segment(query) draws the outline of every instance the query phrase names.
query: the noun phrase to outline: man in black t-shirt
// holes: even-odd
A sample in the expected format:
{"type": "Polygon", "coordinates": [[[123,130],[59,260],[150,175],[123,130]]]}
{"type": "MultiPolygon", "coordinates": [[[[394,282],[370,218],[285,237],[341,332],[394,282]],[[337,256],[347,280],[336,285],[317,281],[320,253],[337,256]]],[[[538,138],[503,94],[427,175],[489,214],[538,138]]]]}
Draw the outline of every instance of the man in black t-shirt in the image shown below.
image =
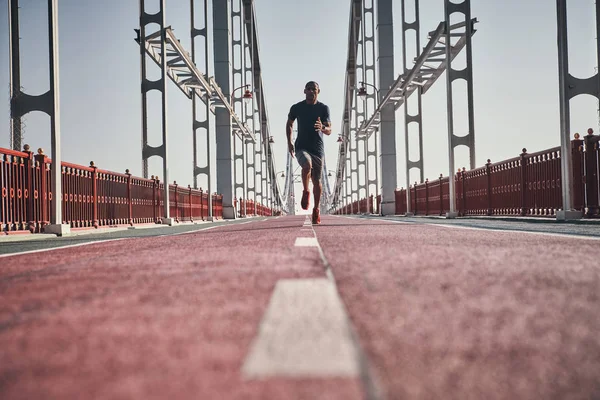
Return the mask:
{"type": "Polygon", "coordinates": [[[303,193],[301,203],[302,209],[307,210],[309,206],[310,193],[308,189],[309,183],[309,177],[312,177],[313,186],[314,204],[312,219],[312,224],[320,224],[319,204],[322,191],[322,185],[321,181],[324,153],[323,134],[331,135],[331,126],[329,107],[316,100],[320,91],[319,86],[316,82],[310,81],[305,86],[304,92],[306,99],[293,105],[290,109],[286,126],[289,153],[296,157],[302,169],[302,174],[303,193]],[[293,125],[296,118],[298,122],[298,134],[294,145],[292,142],[292,133],[293,125]]]}

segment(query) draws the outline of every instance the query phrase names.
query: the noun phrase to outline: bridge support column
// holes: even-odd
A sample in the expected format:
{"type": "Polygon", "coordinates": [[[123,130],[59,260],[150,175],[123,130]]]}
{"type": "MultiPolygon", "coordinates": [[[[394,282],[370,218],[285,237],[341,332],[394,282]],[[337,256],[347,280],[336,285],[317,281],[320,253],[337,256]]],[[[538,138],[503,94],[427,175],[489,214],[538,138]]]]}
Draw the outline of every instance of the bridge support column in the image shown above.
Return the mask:
{"type": "Polygon", "coordinates": [[[449,191],[450,211],[446,214],[447,218],[455,218],[458,214],[456,208],[455,171],[454,148],[460,145],[469,147],[470,169],[475,169],[475,144],[474,121],[473,88],[472,41],[473,27],[471,21],[471,17],[470,0],[464,0],[460,3],[453,3],[449,0],[445,0],[444,4],[445,16],[445,40],[447,67],[446,77],[447,93],[448,142],[449,162],[449,191]],[[464,79],[467,84],[467,97],[469,130],[467,134],[459,137],[454,134],[453,101],[453,96],[452,83],[458,79],[464,79]],[[455,13],[459,13],[464,15],[466,34],[466,68],[460,71],[452,68],[452,52],[451,15],[455,13]]]}
{"type": "MultiPolygon", "coordinates": [[[[422,91],[420,87],[417,90],[417,99],[411,99],[404,95],[405,137],[405,171],[407,187],[410,187],[411,178],[410,174],[410,170],[414,168],[419,170],[419,175],[420,183],[424,183],[423,148],[422,109],[422,91]],[[410,128],[411,124],[416,124],[418,128],[417,132],[418,136],[419,158],[413,161],[410,160],[410,147],[411,143],[410,136],[410,128]],[[414,116],[409,113],[409,102],[417,101],[417,112],[414,116]]],[[[408,74],[411,68],[408,68],[407,57],[407,32],[411,30],[415,31],[415,45],[414,43],[415,54],[419,54],[421,50],[420,41],[420,23],[419,0],[409,0],[414,3],[415,17],[414,21],[408,22],[406,13],[405,0],[402,0],[401,4],[402,14],[402,41],[403,65],[404,73],[408,74]]],[[[406,215],[412,215],[411,205],[410,190],[406,190],[406,215]]]]}
{"type": "MultiPolygon", "coordinates": [[[[234,198],[233,165],[234,161],[232,151],[232,122],[228,109],[217,107],[215,113],[217,192],[223,196],[223,219],[236,219],[233,203],[234,198]]],[[[215,79],[225,96],[231,97],[231,78],[232,74],[231,55],[231,32],[230,1],[213,0],[212,4],[213,12],[213,38],[215,79]]]]}
{"type": "MultiPolygon", "coordinates": [[[[193,120],[192,124],[193,136],[193,179],[194,189],[198,189],[198,175],[205,175],[207,180],[206,190],[209,194],[208,199],[208,212],[207,221],[213,221],[212,200],[212,173],[211,150],[210,127],[209,121],[210,109],[210,103],[207,98],[204,103],[204,115],[199,117],[199,109],[197,96],[192,96],[192,106],[193,120]],[[206,141],[206,166],[202,167],[198,166],[198,129],[204,130],[206,141]]],[[[196,24],[195,11],[196,0],[190,0],[191,31],[191,52],[192,60],[196,65],[196,49],[195,42],[197,37],[201,37],[204,49],[204,74],[208,76],[209,66],[208,17],[208,0],[201,0],[203,13],[202,28],[197,28],[196,24]]]]}
{"type": "MultiPolygon", "coordinates": [[[[596,75],[588,79],[582,79],[576,78],[569,73],[568,42],[567,15],[567,0],[557,0],[557,23],[559,78],[560,114],[561,158],[561,182],[563,210],[557,211],[557,220],[569,220],[580,219],[583,215],[583,210],[575,210],[573,202],[573,185],[572,174],[573,170],[571,150],[570,117],[570,99],[581,94],[588,94],[600,99],[600,74],[597,70],[596,75]]],[[[597,55],[600,57],[600,17],[600,2],[595,2],[596,11],[597,55]]]]}
{"type": "MultiPolygon", "coordinates": [[[[395,215],[395,190],[397,186],[396,128],[395,117],[395,111],[392,103],[382,109],[380,134],[381,138],[380,162],[381,168],[381,192],[382,198],[381,215],[395,215]]],[[[377,15],[378,55],[378,71],[380,92],[379,93],[379,103],[384,97],[395,80],[394,73],[394,46],[393,13],[392,0],[378,0],[377,15]]]]}
{"type": "Polygon", "coordinates": [[[51,174],[51,194],[54,198],[53,205],[50,215],[50,224],[44,227],[44,233],[53,233],[59,236],[70,233],[70,225],[63,224],[61,195],[62,191],[61,143],[60,116],[58,28],[58,13],[57,6],[58,0],[48,0],[48,28],[50,89],[42,95],[34,96],[22,92],[20,74],[19,9],[19,0],[8,0],[9,17],[10,79],[10,88],[11,146],[14,150],[22,151],[22,117],[32,111],[41,111],[50,116],[51,134],[51,155],[52,161],[51,174]]]}

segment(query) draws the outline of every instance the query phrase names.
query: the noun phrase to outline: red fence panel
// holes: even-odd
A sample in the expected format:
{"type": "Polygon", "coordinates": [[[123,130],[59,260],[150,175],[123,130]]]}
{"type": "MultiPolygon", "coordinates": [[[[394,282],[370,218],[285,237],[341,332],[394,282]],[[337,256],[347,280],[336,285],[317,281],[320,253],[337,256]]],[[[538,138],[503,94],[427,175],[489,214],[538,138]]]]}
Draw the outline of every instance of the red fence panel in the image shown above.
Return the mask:
{"type": "Polygon", "coordinates": [[[491,182],[492,204],[492,211],[494,215],[521,215],[522,210],[521,191],[521,158],[517,157],[501,162],[491,164],[489,170],[491,182]]]}
{"type": "Polygon", "coordinates": [[[490,164],[489,160],[486,166],[467,171],[462,171],[461,173],[463,196],[463,201],[461,210],[463,210],[463,215],[491,215],[490,199],[491,200],[489,191],[490,187],[490,178],[489,174],[490,164]]]}
{"type": "Polygon", "coordinates": [[[524,210],[526,215],[541,216],[555,216],[557,210],[562,209],[561,176],[561,161],[559,155],[561,148],[557,147],[545,151],[529,154],[524,157],[526,169],[525,176],[525,199],[524,210]]]}
{"type": "Polygon", "coordinates": [[[600,206],[599,202],[600,196],[600,176],[599,172],[600,158],[599,146],[600,142],[600,136],[593,135],[591,130],[589,130],[588,135],[584,138],[585,142],[584,167],[585,179],[585,186],[586,190],[585,194],[586,210],[587,208],[586,216],[591,217],[596,217],[600,216],[600,206]]]}
{"type": "Polygon", "coordinates": [[[0,223],[0,230],[5,232],[26,230],[30,228],[27,213],[31,193],[28,186],[27,186],[31,179],[30,169],[31,161],[31,153],[14,151],[5,149],[0,149],[0,223]]]}
{"type": "Polygon", "coordinates": [[[90,227],[94,226],[95,216],[94,186],[96,183],[94,176],[96,169],[92,167],[86,167],[64,162],[61,169],[62,183],[63,223],[70,224],[73,228],[84,227],[90,227]]]}
{"type": "Polygon", "coordinates": [[[427,215],[427,203],[428,197],[427,191],[428,181],[421,184],[414,183],[411,195],[411,202],[413,206],[411,211],[415,215],[427,215]]]}
{"type": "Polygon", "coordinates": [[[442,175],[440,175],[440,179],[430,182],[428,180],[428,200],[427,209],[429,215],[442,215],[442,191],[441,193],[442,185],[442,175]]]}
{"type": "MultiPolygon", "coordinates": [[[[129,177],[125,174],[121,174],[113,172],[101,170],[97,170],[97,194],[98,222],[99,226],[109,226],[120,225],[129,223],[128,185],[129,177]]],[[[71,221],[64,221],[67,223],[71,223],[71,221]]]]}
{"type": "Polygon", "coordinates": [[[130,187],[131,209],[131,223],[137,224],[142,223],[153,223],[157,221],[158,216],[156,206],[157,183],[155,180],[135,177],[130,177],[130,187]]]}
{"type": "Polygon", "coordinates": [[[401,215],[406,214],[407,207],[406,204],[406,190],[404,189],[397,190],[394,191],[395,199],[395,214],[397,215],[401,215]]]}

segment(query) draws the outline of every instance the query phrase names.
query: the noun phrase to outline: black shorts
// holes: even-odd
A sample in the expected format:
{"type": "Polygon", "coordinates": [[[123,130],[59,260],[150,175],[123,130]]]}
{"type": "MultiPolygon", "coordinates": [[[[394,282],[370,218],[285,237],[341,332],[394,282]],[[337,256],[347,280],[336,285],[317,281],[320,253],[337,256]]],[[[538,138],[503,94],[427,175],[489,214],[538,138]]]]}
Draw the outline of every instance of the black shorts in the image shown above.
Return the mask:
{"type": "Polygon", "coordinates": [[[296,158],[301,166],[304,167],[308,163],[312,163],[311,175],[313,180],[321,180],[322,174],[323,162],[322,157],[315,155],[310,153],[305,150],[296,150],[296,158]]]}

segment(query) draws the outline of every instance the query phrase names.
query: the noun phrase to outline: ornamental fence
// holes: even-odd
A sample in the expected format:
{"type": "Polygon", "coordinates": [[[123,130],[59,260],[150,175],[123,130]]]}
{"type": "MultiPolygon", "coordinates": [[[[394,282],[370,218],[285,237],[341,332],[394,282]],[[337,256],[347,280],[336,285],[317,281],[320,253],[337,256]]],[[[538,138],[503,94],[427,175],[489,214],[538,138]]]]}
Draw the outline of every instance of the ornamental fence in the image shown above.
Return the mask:
{"type": "MultiPolygon", "coordinates": [[[[160,223],[164,214],[163,183],[154,177],[148,179],[132,176],[127,169],[124,174],[99,169],[92,161],[88,167],[65,162],[61,162],[62,192],[61,196],[63,223],[68,224],[74,229],[126,225],[160,223]]],[[[39,149],[37,155],[30,151],[27,144],[23,152],[0,148],[0,233],[43,232],[45,226],[53,219],[53,202],[57,199],[52,192],[52,160],[39,149]]],[[[169,185],[169,199],[170,215],[176,222],[205,220],[208,215],[208,192],[179,185],[175,182],[169,185]]],[[[223,219],[223,196],[219,194],[212,194],[212,214],[215,219],[223,219]]],[[[246,214],[270,215],[270,210],[262,205],[248,207],[246,214]]]]}
{"type": "MultiPolygon", "coordinates": [[[[460,169],[455,176],[456,210],[460,216],[522,216],[553,217],[562,206],[560,146],[551,149],[529,154],[525,148],[518,157],[494,163],[489,158],[484,166],[471,170],[460,169]]],[[[572,197],[574,208],[583,212],[586,218],[600,218],[599,144],[600,136],[594,135],[590,128],[587,135],[581,140],[579,134],[575,134],[575,139],[571,141],[573,190],[572,197]]],[[[416,215],[444,215],[449,209],[449,177],[441,176],[437,179],[409,186],[411,203],[410,212],[416,215]]],[[[372,195],[368,212],[366,199],[355,201],[337,210],[335,214],[350,214],[377,213],[381,202],[381,196],[377,197],[375,208],[372,195]]],[[[395,190],[395,213],[399,215],[407,213],[407,194],[406,189],[395,190]]]]}

